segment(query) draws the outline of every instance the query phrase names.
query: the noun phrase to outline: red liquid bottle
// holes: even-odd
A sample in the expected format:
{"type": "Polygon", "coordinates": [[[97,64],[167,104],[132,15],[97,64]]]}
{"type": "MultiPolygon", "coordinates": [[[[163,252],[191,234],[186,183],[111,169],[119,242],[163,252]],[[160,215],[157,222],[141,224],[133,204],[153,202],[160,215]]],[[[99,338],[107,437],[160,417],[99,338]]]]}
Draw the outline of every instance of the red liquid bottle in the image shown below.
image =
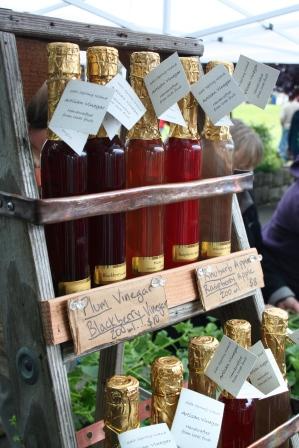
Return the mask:
{"type": "MultiPolygon", "coordinates": [[[[90,242],[89,246],[90,262],[93,284],[96,286],[116,282],[126,278],[125,241],[125,213],[92,217],[89,221],[89,236],[90,242]]],[[[85,147],[88,161],[88,193],[96,193],[117,190],[125,188],[125,153],[117,134],[111,141],[107,135],[105,129],[101,126],[97,135],[90,137],[85,147]]],[[[101,85],[105,85],[117,74],[118,52],[116,48],[98,46],[88,48],[87,55],[88,80],[101,85]]]]}
{"type": "MultiPolygon", "coordinates": [[[[146,108],[146,112],[129,132],[126,147],[126,175],[128,188],[160,184],[164,182],[164,148],[160,136],[157,118],[154,111],[144,83],[144,77],[159,64],[160,60],[158,53],[148,52],[136,52],[131,55],[131,82],[132,86],[146,108]]],[[[164,269],[163,230],[163,206],[154,206],[127,213],[127,273],[129,277],[160,271],[164,269]]]]}
{"type": "MultiPolygon", "coordinates": [[[[232,199],[232,193],[200,200],[201,212],[200,216],[201,230],[201,258],[203,259],[230,254],[231,250],[232,199]]],[[[234,147],[228,126],[214,126],[208,116],[206,118],[201,140],[202,146],[202,179],[233,175],[233,151],[234,147]]],[[[208,71],[222,62],[211,62],[206,66],[208,71]]],[[[232,75],[233,69],[233,65],[229,63],[222,63],[232,75]]]]}
{"type": "MultiPolygon", "coordinates": [[[[255,436],[256,399],[238,399],[233,397],[225,391],[219,399],[225,404],[219,447],[222,448],[245,448],[255,441],[255,436]]],[[[245,320],[231,319],[225,323],[224,330],[224,334],[236,342],[244,348],[247,349],[251,346],[251,324],[245,320]]]]}
{"type": "MultiPolygon", "coordinates": [[[[199,179],[201,174],[201,147],[197,130],[197,104],[192,94],[190,93],[178,102],[187,126],[185,127],[175,124],[170,124],[169,138],[165,146],[165,183],[190,181],[199,179]]],[[[176,267],[189,263],[197,261],[199,256],[199,200],[194,200],[171,204],[165,206],[165,269],[176,267]]],[[[182,57],[180,59],[184,67],[188,80],[191,84],[197,82],[199,78],[199,67],[198,58],[192,57],[182,57]]]]}
{"type": "MultiPolygon", "coordinates": [[[[62,295],[85,290],[90,288],[90,282],[88,256],[88,222],[85,218],[63,223],[45,225],[45,232],[50,263],[54,286],[58,295],[62,295]]],[[[48,139],[42,150],[41,161],[42,198],[54,198],[87,194],[87,159],[85,151],[80,155],[77,154],[55,134],[49,128],[48,133],[48,139]]],[[[48,85],[48,115],[49,121],[68,81],[72,79],[79,79],[81,71],[80,66],[80,53],[78,45],[67,43],[50,43],[48,47],[49,74],[48,85]]]]}

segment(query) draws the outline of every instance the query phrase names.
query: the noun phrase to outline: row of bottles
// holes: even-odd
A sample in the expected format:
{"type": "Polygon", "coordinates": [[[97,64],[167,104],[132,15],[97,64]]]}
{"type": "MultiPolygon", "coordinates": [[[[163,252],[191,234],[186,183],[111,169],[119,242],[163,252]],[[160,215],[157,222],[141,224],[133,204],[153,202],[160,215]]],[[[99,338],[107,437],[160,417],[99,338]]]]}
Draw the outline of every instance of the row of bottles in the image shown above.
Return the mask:
{"type": "MultiPolygon", "coordinates": [[[[289,418],[289,393],[281,393],[262,400],[250,399],[236,399],[223,390],[219,398],[225,405],[222,426],[219,444],[219,448],[242,448],[246,447],[284,422],[289,418]]],[[[119,446],[117,437],[119,433],[139,427],[138,396],[139,383],[134,377],[114,376],[107,382],[105,399],[106,407],[105,418],[106,448],[119,446]]],[[[151,414],[151,423],[165,423],[171,428],[183,383],[183,366],[180,360],[174,356],[158,357],[153,363],[151,370],[152,399],[151,414]]],[[[193,337],[189,343],[189,373],[188,388],[194,391],[208,396],[215,399],[217,386],[204,373],[207,366],[219,344],[216,338],[209,336],[193,337]]],[[[288,315],[285,311],[275,308],[269,308],[263,313],[262,330],[262,341],[265,348],[270,348],[282,373],[285,374],[285,345],[288,315]]],[[[226,322],[224,326],[224,333],[247,350],[251,347],[251,324],[245,320],[233,319],[226,322]]],[[[288,448],[287,443],[279,448],[288,448]]]]}
{"type": "MultiPolygon", "coordinates": [[[[204,258],[230,253],[231,211],[231,194],[218,198],[188,201],[162,206],[149,207],[127,213],[121,213],[49,225],[45,228],[49,256],[56,293],[60,295],[74,292],[140,275],[178,266],[204,258]]],[[[54,133],[49,128],[48,139],[43,148],[41,160],[42,198],[55,198],[109,191],[157,184],[188,181],[200,179],[202,168],[203,178],[231,174],[233,148],[228,126],[214,126],[207,117],[201,142],[197,130],[197,105],[191,93],[178,102],[187,126],[171,125],[169,138],[164,146],[161,140],[158,122],[144,83],[144,77],[160,63],[159,53],[147,52],[132,53],[130,72],[132,86],[146,108],[146,113],[128,133],[125,149],[117,135],[110,141],[102,125],[96,136],[90,136],[82,154],[78,155],[54,133]]],[[[80,54],[78,45],[67,43],[53,43],[48,45],[49,76],[48,81],[48,114],[50,120],[68,80],[80,78],[80,54]]],[[[118,51],[110,47],[92,47],[87,50],[88,80],[105,86],[117,73],[118,61],[118,51]]],[[[198,58],[186,57],[181,60],[190,83],[196,82],[199,77],[198,58]]],[[[210,63],[208,70],[214,67],[210,63]]]]}

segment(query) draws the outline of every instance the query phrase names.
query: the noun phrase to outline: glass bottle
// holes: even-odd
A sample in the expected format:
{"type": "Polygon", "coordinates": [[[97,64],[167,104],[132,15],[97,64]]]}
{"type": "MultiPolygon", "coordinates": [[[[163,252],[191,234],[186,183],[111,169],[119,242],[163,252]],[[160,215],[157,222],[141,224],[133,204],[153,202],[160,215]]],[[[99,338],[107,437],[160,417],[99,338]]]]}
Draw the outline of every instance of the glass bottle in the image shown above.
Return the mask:
{"type": "MultiPolygon", "coordinates": [[[[261,339],[265,348],[270,348],[284,378],[286,379],[286,371],[285,348],[288,324],[288,313],[280,308],[266,308],[262,316],[261,339]]],[[[291,415],[289,390],[257,401],[256,426],[257,440],[287,421],[291,415]]],[[[285,442],[278,448],[289,448],[289,442],[285,442]]]]}
{"type": "Polygon", "coordinates": [[[118,437],[118,434],[129,430],[138,428],[140,424],[139,419],[139,383],[137,379],[131,376],[115,375],[107,381],[105,389],[105,396],[104,427],[105,435],[104,448],[120,448],[118,437]]]}
{"type": "MultiPolygon", "coordinates": [[[[175,124],[170,124],[169,138],[165,146],[165,182],[168,183],[190,181],[199,179],[201,174],[201,147],[197,127],[197,103],[191,92],[183,98],[178,103],[187,126],[185,127],[175,124]]],[[[199,254],[199,200],[194,200],[170,204],[165,207],[165,269],[176,267],[198,260],[199,254]]],[[[197,57],[182,57],[180,58],[190,84],[197,82],[199,78],[199,62],[197,57]]]]}
{"type": "MultiPolygon", "coordinates": [[[[50,263],[56,294],[61,295],[85,290],[90,288],[90,281],[88,257],[88,219],[83,219],[62,223],[45,225],[45,232],[50,263]]],[[[80,156],[48,128],[48,138],[42,150],[41,159],[41,181],[43,198],[56,198],[87,194],[87,158],[84,150],[80,156]]],[[[68,81],[72,79],[80,79],[81,70],[80,65],[80,53],[79,46],[71,43],[49,43],[48,47],[48,119],[50,120],[68,81]]]]}
{"type": "MultiPolygon", "coordinates": [[[[142,118],[135,124],[128,134],[128,139],[126,145],[126,184],[128,188],[160,184],[164,183],[164,149],[159,131],[158,122],[144,82],[144,77],[160,63],[159,53],[149,52],[136,52],[131,55],[130,68],[131,85],[145,106],[146,111],[142,118]]],[[[163,227],[163,205],[144,208],[127,213],[127,276],[130,277],[164,270],[163,227]]]]}
{"type": "Polygon", "coordinates": [[[210,336],[201,336],[197,337],[194,337],[190,340],[188,352],[189,366],[189,375],[188,388],[196,392],[203,394],[212,398],[216,398],[216,393],[217,385],[204,374],[204,372],[213,356],[219,344],[218,340],[214,337],[210,336]]]}
{"type": "MultiPolygon", "coordinates": [[[[201,200],[200,227],[201,225],[201,258],[204,259],[230,254],[231,248],[232,199],[232,194],[227,194],[216,197],[210,197],[201,200]]],[[[233,153],[234,145],[230,133],[229,126],[215,126],[206,115],[201,141],[202,145],[202,178],[205,179],[229,175],[233,175],[233,153]]],[[[212,61],[207,64],[207,72],[219,64],[223,64],[232,75],[233,69],[233,64],[225,62],[220,62],[212,61]]]]}
{"type": "MultiPolygon", "coordinates": [[[[89,253],[93,285],[97,286],[119,281],[126,278],[125,243],[125,213],[91,217],[89,221],[89,232],[90,236],[89,253]]],[[[117,190],[125,188],[125,153],[118,134],[110,141],[103,126],[101,126],[97,135],[90,136],[85,148],[87,154],[88,172],[88,193],[96,193],[117,190]]],[[[105,85],[117,74],[118,60],[118,52],[115,48],[100,46],[87,48],[87,75],[90,82],[105,85]]]]}
{"type": "Polygon", "coordinates": [[[176,410],[180,394],[183,384],[183,366],[180,360],[174,356],[158,357],[153,363],[151,369],[152,402],[151,411],[151,424],[162,423],[166,423],[170,429],[171,427],[176,410]]]}
{"type": "MultiPolygon", "coordinates": [[[[220,441],[220,448],[244,448],[254,442],[255,438],[255,426],[256,404],[256,400],[252,399],[238,399],[233,397],[225,391],[221,395],[220,400],[225,404],[220,441]]],[[[246,349],[248,349],[251,345],[251,325],[247,320],[232,319],[225,323],[224,328],[224,334],[246,349]]]]}

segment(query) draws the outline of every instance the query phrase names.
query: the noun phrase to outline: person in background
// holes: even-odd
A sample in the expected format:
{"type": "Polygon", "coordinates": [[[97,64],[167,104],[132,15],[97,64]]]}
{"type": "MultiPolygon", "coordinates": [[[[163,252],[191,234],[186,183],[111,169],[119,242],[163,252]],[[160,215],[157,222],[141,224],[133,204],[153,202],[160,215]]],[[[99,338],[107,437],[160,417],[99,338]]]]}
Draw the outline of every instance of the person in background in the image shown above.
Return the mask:
{"type": "Polygon", "coordinates": [[[289,147],[288,143],[289,131],[291,123],[292,118],[294,114],[299,108],[299,89],[296,89],[290,96],[290,101],[283,105],[281,111],[280,120],[282,127],[282,134],[281,139],[279,145],[279,152],[280,156],[284,161],[288,161],[288,147],[289,147]]]}
{"type": "Polygon", "coordinates": [[[288,144],[289,152],[291,157],[294,158],[296,157],[296,154],[299,154],[299,110],[294,113],[294,114],[292,118],[291,124],[288,137],[288,144]]]}
{"type": "MultiPolygon", "coordinates": [[[[265,286],[262,290],[265,302],[293,312],[299,312],[299,303],[296,299],[296,295],[299,291],[292,286],[296,281],[292,276],[284,275],[280,262],[287,268],[291,261],[287,253],[278,253],[273,257],[271,250],[269,246],[269,232],[267,230],[262,236],[262,231],[252,193],[248,191],[243,191],[237,195],[250,247],[256,247],[259,254],[263,256],[262,264],[265,286]]],[[[261,140],[257,133],[252,129],[239,120],[233,120],[234,124],[231,128],[231,132],[235,147],[234,164],[234,169],[249,170],[254,170],[261,161],[263,154],[263,145],[261,140]]],[[[298,179],[297,186],[297,215],[293,215],[291,211],[285,224],[291,227],[293,222],[295,226],[293,230],[297,229],[297,236],[294,235],[294,239],[289,236],[292,240],[292,245],[296,240],[298,245],[294,247],[292,257],[296,258],[296,250],[297,252],[297,261],[292,261],[292,265],[295,269],[291,268],[295,278],[297,273],[297,284],[299,281],[299,178],[299,158],[297,164],[297,175],[298,179]]],[[[275,215],[265,229],[271,224],[275,215]]],[[[270,233],[273,236],[273,229],[270,233]]],[[[288,226],[285,231],[288,232],[288,226]]]]}
{"type": "Polygon", "coordinates": [[[294,137],[295,143],[289,147],[294,160],[290,168],[291,173],[295,180],[283,196],[278,205],[271,219],[264,227],[262,232],[264,244],[265,274],[267,277],[267,282],[264,289],[264,294],[265,298],[270,304],[279,306],[285,309],[299,312],[299,111],[294,114],[290,130],[290,135],[296,135],[298,140],[294,137]]]}

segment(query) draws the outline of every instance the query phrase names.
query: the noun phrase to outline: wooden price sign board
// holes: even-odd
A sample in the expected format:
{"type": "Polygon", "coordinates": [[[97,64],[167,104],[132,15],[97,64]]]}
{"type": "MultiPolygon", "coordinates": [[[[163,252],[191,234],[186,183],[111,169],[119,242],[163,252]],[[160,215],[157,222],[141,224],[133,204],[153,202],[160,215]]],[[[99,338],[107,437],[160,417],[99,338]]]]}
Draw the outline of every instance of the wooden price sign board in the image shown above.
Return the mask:
{"type": "Polygon", "coordinates": [[[214,258],[201,263],[201,266],[196,269],[197,282],[202,303],[204,309],[209,310],[225,303],[242,297],[260,287],[264,286],[262,269],[258,252],[254,248],[231,254],[227,256],[214,258]]]}
{"type": "Polygon", "coordinates": [[[160,276],[144,279],[140,278],[134,282],[130,282],[129,287],[125,284],[112,286],[101,291],[100,287],[96,294],[89,295],[87,290],[85,297],[73,298],[68,301],[68,312],[71,330],[74,342],[74,350],[77,355],[88,350],[106,343],[115,343],[121,340],[137,335],[150,329],[156,328],[168,322],[169,317],[164,285],[164,281],[160,276]]]}

